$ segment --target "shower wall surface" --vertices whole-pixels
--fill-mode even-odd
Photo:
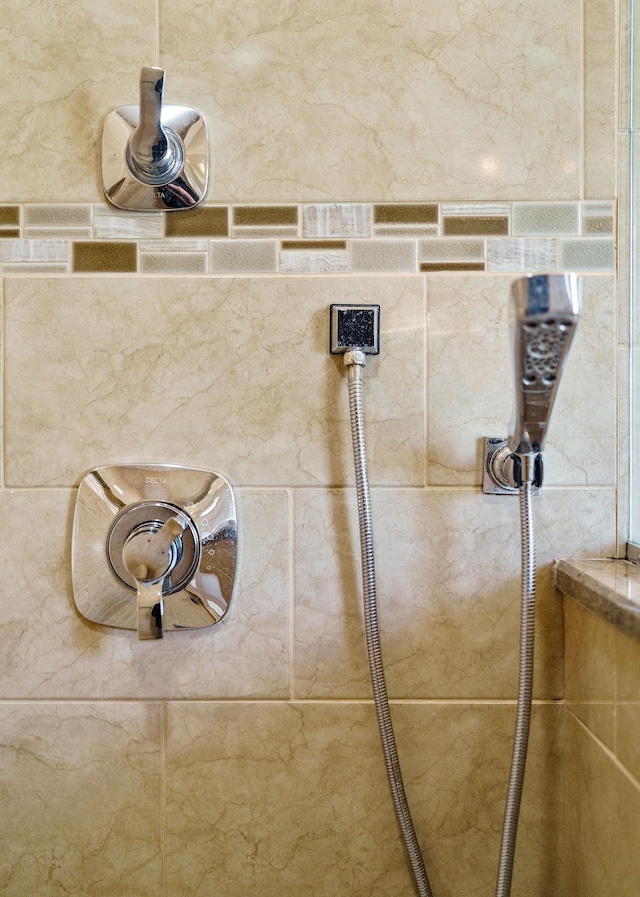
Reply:
[[[400,897],[410,888],[377,738],[362,629],[356,515],[342,362],[327,353],[327,314],[332,301],[381,305],[382,354],[368,363],[365,396],[383,647],[406,788],[436,897],[492,893],[516,706],[519,555],[516,501],[481,493],[481,439],[506,433],[510,408],[507,296],[512,278],[531,265],[554,271],[569,263],[585,276],[584,312],[551,425],[545,488],[535,502],[538,541],[539,607],[532,739],[513,889],[524,897],[563,893],[565,733],[562,608],[553,587],[553,558],[614,555],[625,534],[618,531],[618,356],[624,357],[613,252],[617,210],[616,154],[625,111],[616,96],[617,12],[611,0],[543,4],[379,2],[196,3],[191,0],[141,0],[132,16],[125,0],[65,5],[38,0],[2,10],[7,77],[0,80],[1,105],[21,112],[0,117],[0,260],[3,301],[0,679],[0,889],[4,895],[143,897],[280,896]],[[241,542],[237,590],[227,619],[213,630],[168,635],[157,645],[87,623],[74,612],[70,572],[71,519],[78,481],[94,465],[141,461],[211,467],[226,475],[237,493]],[[213,137],[213,179],[204,209],[186,215],[128,215],[106,207],[100,194],[99,148],[102,120],[113,107],[133,100],[143,64],[167,68],[170,101],[190,103],[204,111]]]

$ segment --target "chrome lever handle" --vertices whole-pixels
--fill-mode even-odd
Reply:
[[[181,141],[175,133],[162,125],[162,111],[165,71],[156,67],[146,67],[141,70],[140,88],[139,124],[129,139],[126,151],[127,164],[132,175],[142,183],[160,186],[170,183],[179,175],[184,166],[184,149]]]
[[[162,638],[163,598],[163,583],[174,564],[170,555],[170,549],[173,543],[183,532],[184,524],[173,516],[156,532],[145,530],[134,532],[124,544],[122,552],[123,563],[136,582],[138,609],[138,634],[140,639]]]

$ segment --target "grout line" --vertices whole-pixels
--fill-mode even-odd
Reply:
[[[161,703],[163,720],[166,716],[166,710],[171,704],[251,705],[280,705],[313,706],[336,705],[355,706],[374,705],[373,698],[322,698],[250,697],[244,698],[206,697],[178,697],[166,698],[137,696],[128,698],[35,698],[31,699],[17,698],[0,698],[0,707],[22,705],[26,707],[57,705],[84,706],[89,704],[104,705],[129,704],[150,704]],[[516,707],[517,698],[446,698],[389,698],[389,704],[395,706],[460,706],[464,707],[501,706]],[[564,698],[532,699],[532,706],[565,706]],[[163,745],[166,740],[163,726]]]
[[[571,710],[568,706],[567,711],[584,731],[600,748],[616,767],[635,788],[636,790],[640,791],[640,783],[622,763],[613,751],[596,736]]]

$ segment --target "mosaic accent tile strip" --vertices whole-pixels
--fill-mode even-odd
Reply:
[[[614,201],[516,202],[492,203],[445,203],[323,202],[264,205],[206,205],[185,213],[128,213],[105,204],[0,204],[0,274],[75,273],[218,276],[290,274],[408,273],[461,271],[503,273],[568,270],[600,273],[614,271],[616,212]]]

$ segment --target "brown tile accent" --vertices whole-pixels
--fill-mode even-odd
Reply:
[[[375,204],[374,209],[374,224],[438,224],[438,204]]]
[[[0,238],[16,238],[14,239],[20,238],[20,229],[7,228],[5,229],[0,229]]]
[[[20,221],[20,211],[18,206],[0,206],[0,225],[19,225]]]
[[[189,211],[182,211],[165,214],[165,236],[170,237],[227,237],[229,233],[228,216],[228,206],[217,206],[215,207],[202,207]]]
[[[346,240],[297,240],[295,241],[282,241],[281,247],[283,250],[346,250],[347,246]]]
[[[583,219],[583,232],[588,235],[603,234],[613,234],[614,222],[613,217],[607,216],[600,217],[592,216],[585,216]]]
[[[298,225],[298,206],[240,206],[233,208],[233,224],[237,226],[293,225]]]
[[[508,235],[508,217],[496,216],[452,216],[443,218],[443,235],[448,236],[457,236],[484,235],[499,236]]]
[[[112,241],[106,242],[93,241],[89,242],[73,242],[73,272],[98,272],[129,273],[137,271],[137,244],[133,242],[118,242]]]
[[[450,271],[485,271],[485,264],[481,262],[458,263],[450,262],[431,262],[420,264],[420,272],[427,272]]]

